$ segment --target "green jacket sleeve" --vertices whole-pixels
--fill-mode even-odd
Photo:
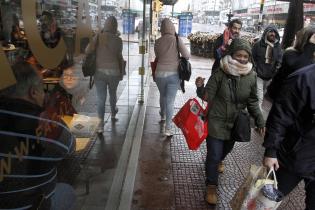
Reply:
[[[251,116],[253,116],[255,120],[256,126],[259,128],[261,128],[265,126],[265,121],[264,121],[262,113],[259,107],[257,91],[257,75],[255,72],[254,78],[253,76],[254,81],[251,87],[250,97],[249,98],[247,102],[247,108]]]
[[[220,83],[220,75],[218,75],[223,73],[221,72],[217,72],[212,74],[207,82],[206,86],[200,87],[197,88],[196,92],[198,97],[202,99],[202,100],[206,100],[208,103],[212,101],[215,96],[218,87],[218,83]],[[221,78],[222,80],[222,76],[221,74]]]

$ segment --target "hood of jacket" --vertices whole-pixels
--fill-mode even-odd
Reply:
[[[263,33],[261,38],[261,42],[264,44],[266,44],[265,40],[266,36],[269,31],[274,31],[276,35],[276,43],[279,43],[280,41],[280,36],[277,28],[275,27],[277,26],[271,25],[270,25],[266,27]]]
[[[167,34],[174,35],[175,35],[175,31],[176,33],[174,25],[170,19],[166,18],[164,19],[163,20],[161,24],[161,32],[162,36]]]

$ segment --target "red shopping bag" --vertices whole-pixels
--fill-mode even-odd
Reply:
[[[152,62],[150,62],[152,73],[153,80],[155,81],[155,74],[157,66],[157,63],[158,61],[156,57],[155,60]]]
[[[206,114],[206,110],[200,105],[198,101],[194,98],[195,99],[189,99],[179,111],[173,119],[173,121],[176,125],[178,127],[181,129],[184,135],[189,148],[189,149],[194,150],[198,149],[203,140],[207,137],[208,133],[208,124],[206,119],[205,118]]]

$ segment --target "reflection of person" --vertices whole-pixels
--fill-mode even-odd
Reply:
[[[273,105],[268,117],[266,125],[266,134],[263,145],[266,149],[265,152],[264,165],[270,168],[275,168],[278,184],[279,191],[286,195],[288,194],[303,180],[305,184],[306,197],[305,202],[307,210],[315,209],[315,131],[315,78],[315,65],[313,64],[297,71],[290,75],[287,79],[283,81],[282,89],[274,100]]]
[[[22,40],[24,36],[22,31],[21,30],[18,25],[14,25],[12,26],[11,37],[11,43],[15,45],[16,46],[20,45],[19,41],[21,41]]]
[[[258,78],[257,79],[257,89],[259,101],[260,108],[262,108],[262,104],[265,90],[269,82],[272,78],[281,65],[282,54],[282,50],[280,44],[280,37],[276,27],[271,25],[264,30],[260,40],[255,43],[252,50],[253,58]]]
[[[113,16],[111,16],[106,19],[104,27],[101,33],[97,34],[92,41],[93,42],[87,46],[86,52],[87,54],[93,51],[96,46],[97,54],[96,62],[97,66],[97,70],[94,76],[97,94],[97,102],[98,116],[101,122],[99,129],[99,133],[103,132],[104,123],[105,105],[107,94],[107,87],[109,90],[111,113],[112,120],[115,120],[115,117],[118,111],[118,109],[116,105],[117,101],[117,89],[119,82],[122,78],[123,74],[124,73],[120,71],[123,59],[122,52],[123,47],[121,38],[117,36],[117,19]]]
[[[177,43],[175,35],[175,28],[173,24],[170,19],[165,18],[161,24],[161,31],[162,37],[156,40],[154,48],[156,58],[158,61],[155,76],[156,83],[158,87],[160,94],[160,106],[161,108],[160,113],[162,120],[166,120],[164,133],[167,137],[172,135],[171,126],[171,119],[173,115],[174,111],[174,102],[176,95],[177,91],[180,86],[180,82],[178,72],[179,59],[178,56]],[[178,37],[178,45],[179,53],[184,57],[188,59],[190,55],[182,40]]]
[[[204,88],[204,78],[199,77],[196,79],[197,95],[204,100],[207,100],[209,105],[208,118],[208,135],[207,139],[206,176],[207,191],[206,200],[209,204],[217,204],[217,196],[216,191],[218,183],[218,173],[224,170],[222,162],[227,155],[233,148],[235,141],[231,137],[231,130],[238,113],[241,110],[247,109],[254,118],[260,134],[264,135],[264,120],[260,109],[258,105],[257,88],[256,80],[257,76],[250,61],[251,53],[251,46],[245,39],[235,38],[232,42],[229,48],[229,54],[222,58],[220,64],[220,69],[212,74]]]
[[[303,67],[315,63],[315,26],[310,26],[305,28],[304,28],[297,32],[296,36],[296,40],[293,47],[286,49],[283,55],[282,61],[282,65],[277,74],[273,77],[272,81],[267,89],[268,96],[272,99],[275,99],[278,93],[281,89],[282,83],[286,79],[288,75],[299,69]]]
[[[58,26],[57,28],[57,23],[55,18],[52,13],[45,11],[42,13],[41,20],[41,36],[44,42],[48,47],[53,48],[57,46],[61,37],[62,33],[61,29]]]
[[[74,206],[75,198],[75,193],[71,186],[56,182],[57,171],[56,164],[61,161],[64,157],[73,151],[75,146],[74,138],[66,127],[59,123],[41,118],[43,110],[44,96],[43,85],[42,80],[30,64],[23,62],[15,64],[12,68],[17,81],[16,85],[1,92],[0,105],[0,157],[1,161],[0,182],[0,209],[40,209],[63,210],[70,209]],[[7,166],[2,164],[9,164]]]
[[[242,24],[241,20],[237,19],[233,19],[235,20],[230,21],[228,25],[228,28],[225,29],[222,35],[220,35],[216,40],[215,39],[213,51],[214,49],[214,55],[215,61],[212,67],[212,70],[215,70],[219,68],[220,66],[220,59],[226,55],[227,53],[228,46],[230,45],[233,39],[239,37]]]

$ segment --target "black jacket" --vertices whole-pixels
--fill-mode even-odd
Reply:
[[[268,26],[265,30],[260,40],[257,41],[254,45],[252,49],[252,55],[258,77],[264,80],[270,80],[274,75],[277,71],[278,68],[280,68],[282,56],[282,50],[279,41],[280,41],[280,37],[277,31],[277,29],[273,26]],[[267,43],[265,42],[265,38],[268,31],[269,31],[273,29],[276,33],[276,39],[278,40],[274,45],[272,53],[272,62],[273,63],[269,64],[265,62],[265,56],[267,47]]]
[[[225,56],[227,52],[223,52],[220,48],[223,44],[223,34],[222,34],[215,40],[213,48],[213,55],[215,60],[213,65],[212,67],[212,71],[215,71],[219,69],[220,65],[220,59]]]
[[[265,156],[277,158],[284,167],[302,176],[307,177],[315,175],[315,93],[315,65],[310,65],[290,75],[283,85],[283,88],[274,102],[266,123],[266,133],[263,145],[266,149]]]
[[[1,97],[0,102],[0,159],[10,166],[10,170],[1,171],[0,178],[0,209],[22,208],[23,207],[31,206],[35,209],[43,195],[48,198],[45,202],[45,207],[49,208],[49,199],[55,187],[56,175],[57,175],[56,164],[74,149],[75,144],[74,139],[69,130],[59,123],[59,124],[54,121],[50,122],[38,118],[42,112],[42,108],[27,101],[20,99],[5,98]]]
[[[315,44],[308,43],[305,47],[303,52],[301,53],[292,48],[287,49],[284,53],[283,56],[281,68],[279,70],[273,78],[271,83],[270,84],[267,89],[267,93],[270,98],[274,100],[281,89],[282,84],[283,82],[290,74],[299,69],[314,63]]]

